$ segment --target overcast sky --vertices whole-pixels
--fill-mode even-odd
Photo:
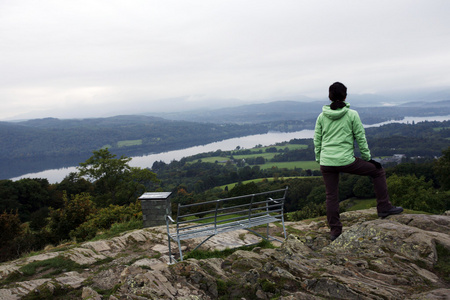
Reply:
[[[446,0],[307,0],[238,0],[173,1],[169,0],[106,0],[0,0],[0,120],[21,117],[81,117],[138,112],[152,112],[187,109],[208,105],[212,108],[243,103],[263,102],[271,100],[297,100],[301,95],[326,99],[328,86],[335,81],[342,81],[352,94],[371,93],[388,94],[395,91],[422,88],[442,89],[450,87],[450,1]]]

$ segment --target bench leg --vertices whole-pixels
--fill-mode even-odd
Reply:
[[[178,244],[179,251],[180,257],[180,261],[183,261],[183,257],[180,241],[180,239],[177,240]]]
[[[171,265],[172,263],[172,254],[171,247],[171,243],[170,239],[171,239],[169,235],[168,236],[168,240],[169,256],[169,260]]]

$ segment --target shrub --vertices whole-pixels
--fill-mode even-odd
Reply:
[[[7,213],[5,210],[0,216],[0,248],[18,236],[23,235],[23,230],[17,210],[14,214],[13,212]]]
[[[96,210],[89,194],[84,193],[73,196],[69,199],[65,193],[63,197],[64,201],[64,207],[56,210],[50,209],[50,218],[48,227],[51,233],[59,240],[64,240],[69,238],[69,233],[85,222],[91,214],[95,214]]]
[[[326,215],[326,206],[325,202],[318,204],[313,203],[309,203],[300,210],[293,212],[287,213],[286,216],[288,221],[298,221],[306,219],[313,218],[321,216]]]
[[[406,208],[414,210],[430,212],[431,213],[441,213],[449,209],[450,203],[448,200],[448,192],[436,190],[432,187],[432,181],[425,181],[424,177],[417,178],[415,175],[399,176],[395,175],[390,176],[387,181],[389,193],[392,201],[396,205],[400,205]]]
[[[359,177],[355,184],[353,188],[353,192],[356,197],[361,198],[366,198],[364,199],[376,197],[375,196],[373,185],[369,177],[363,176],[364,177]]]
[[[70,232],[70,237],[81,241],[91,239],[96,235],[97,231],[102,230],[106,230],[110,229],[113,224],[118,223],[122,223],[127,222],[131,220],[142,220],[142,212],[141,208],[140,201],[136,201],[135,203],[132,203],[126,206],[112,205],[108,207],[100,209],[97,213],[89,216],[88,220]]]

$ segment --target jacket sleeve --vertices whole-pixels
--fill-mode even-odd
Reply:
[[[320,165],[320,155],[322,147],[322,129],[321,118],[322,114],[320,114],[317,119],[316,121],[314,137],[314,145],[315,157],[316,163],[317,161]]]
[[[361,158],[366,161],[369,161],[371,158],[370,150],[369,149],[365,134],[365,131],[362,123],[360,119],[359,115],[355,110],[355,116],[353,122],[353,131],[354,137],[358,144],[361,155]]]

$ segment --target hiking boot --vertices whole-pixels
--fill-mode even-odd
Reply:
[[[393,207],[387,211],[383,212],[378,212],[378,216],[382,218],[384,218],[390,215],[392,215],[399,214],[403,212],[403,208],[401,207]]]

